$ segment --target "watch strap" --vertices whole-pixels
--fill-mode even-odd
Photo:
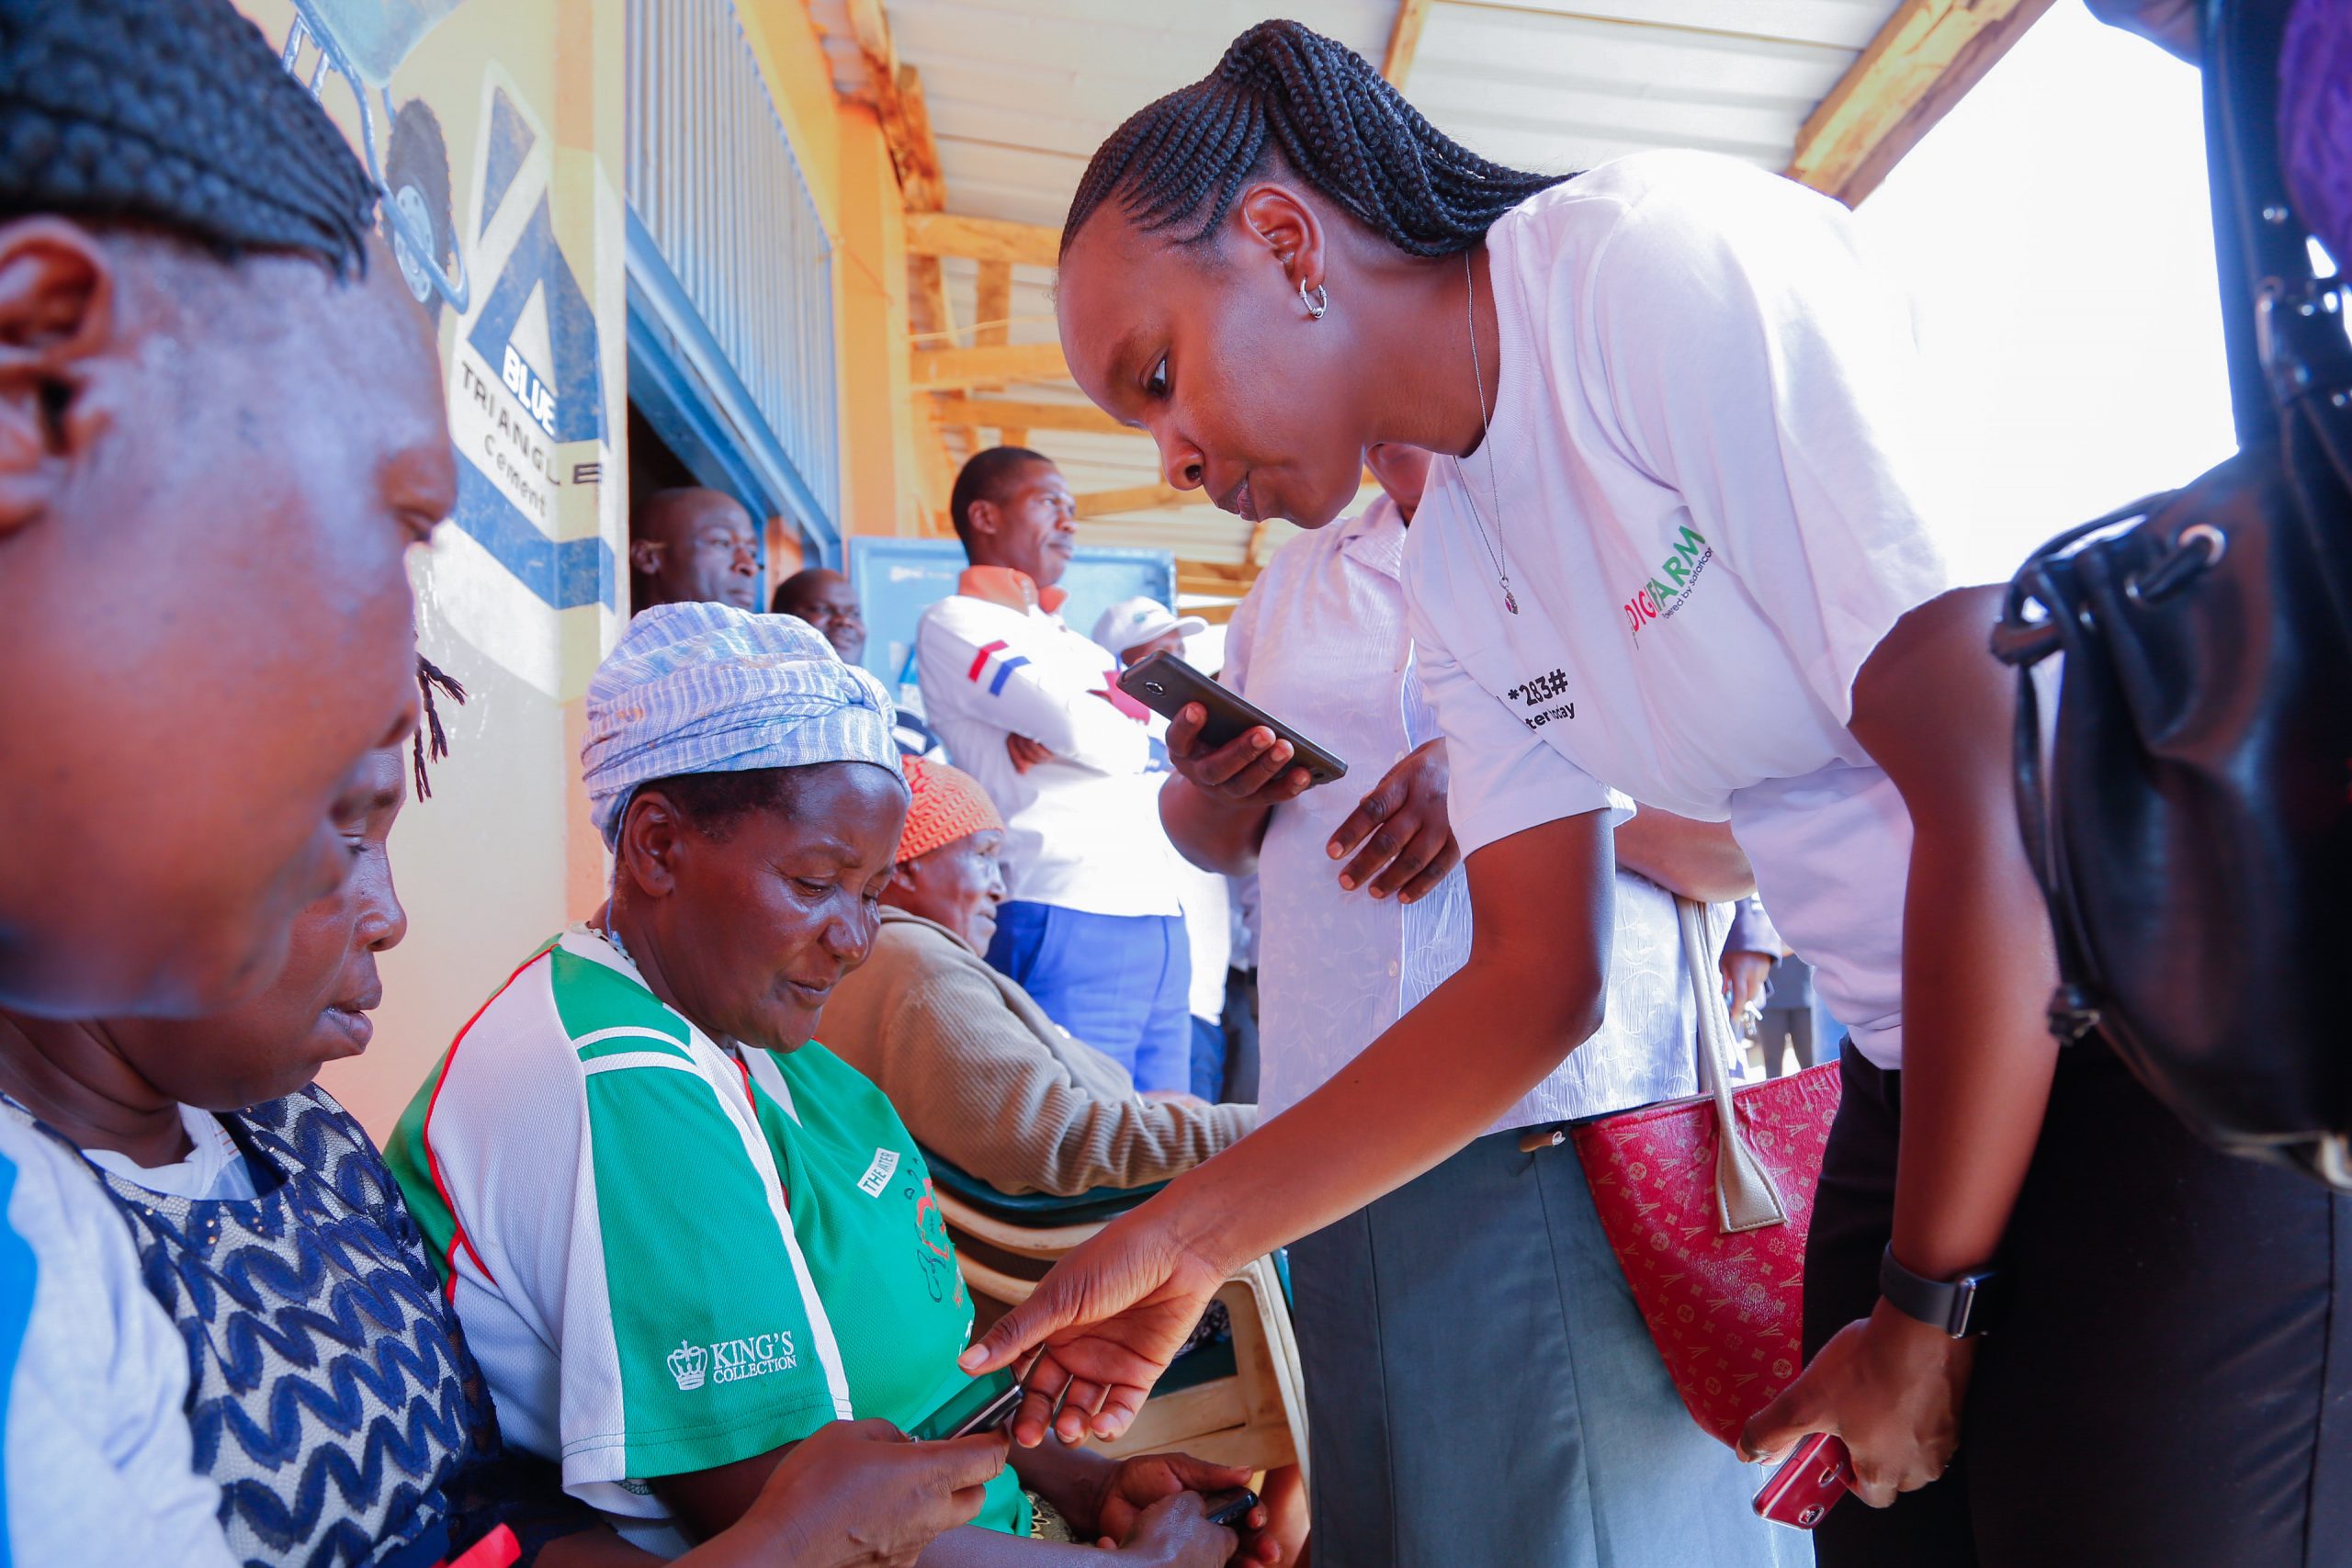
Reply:
[[[1996,1313],[2000,1272],[1990,1268],[1970,1271],[1946,1281],[1917,1274],[1900,1263],[1890,1245],[1883,1254],[1879,1275],[1880,1293],[1898,1310],[1958,1339],[1985,1334]]]

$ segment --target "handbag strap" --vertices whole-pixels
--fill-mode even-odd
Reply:
[[[2242,446],[2255,446],[2276,437],[2290,405],[2310,396],[2341,390],[2351,361],[2337,299],[2341,277],[2316,278],[2306,242],[2310,228],[2294,210],[2285,179],[2278,124],[2279,62],[2290,0],[2209,0],[2203,23],[2204,85],[2209,175],[2228,365],[2235,423]]]
[[[1719,1133],[1715,1182],[1719,1219],[1725,1233],[1735,1234],[1786,1224],[1788,1213],[1767,1170],[1749,1145],[1735,1112],[1730,1066],[1736,1040],[1725,1002],[1717,957],[1728,928],[1709,907],[1677,895],[1676,901],[1688,974],[1697,1005],[1699,1022],[1699,1063],[1716,1109]]]

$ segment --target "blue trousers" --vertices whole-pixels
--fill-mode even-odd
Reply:
[[[1810,1540],[1755,1517],[1748,1500],[1766,1477],[1701,1430],[1685,1411],[1609,1247],[1573,1147],[1521,1154],[1515,1131],[1487,1135],[1421,1178],[1291,1247],[1295,1323],[1307,1382],[1315,1568],[1811,1568]]]
[[[988,957],[991,965],[1023,987],[1049,1017],[1075,1038],[1104,1053],[1128,1069],[1139,1091],[1191,1091],[1193,1033],[1189,1011],[1190,951],[1182,916],[1109,916],[1032,902],[1013,901],[1001,905]]]
[[[1191,1094],[1214,1105],[1225,1100],[1227,1042],[1222,1021],[1192,1016],[1193,1037],[1189,1088]]]

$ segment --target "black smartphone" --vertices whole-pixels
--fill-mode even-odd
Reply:
[[[1178,655],[1161,650],[1141,660],[1118,678],[1122,690],[1161,716],[1173,719],[1188,703],[1200,703],[1207,716],[1201,735],[1210,748],[1221,747],[1254,728],[1264,727],[1294,748],[1294,764],[1306,768],[1315,784],[1328,784],[1346,775],[1348,763],[1193,668]]]
[[[1261,1500],[1252,1490],[1242,1488],[1209,1496],[1204,1503],[1205,1517],[1210,1523],[1239,1530]]]
[[[1022,1386],[1006,1373],[1001,1372],[973,1381],[910,1432],[918,1439],[935,1440],[952,1439],[1002,1426],[1018,1405],[1023,1393]]]

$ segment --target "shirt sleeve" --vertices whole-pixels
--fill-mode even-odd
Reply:
[[[1109,699],[1111,660],[1100,672],[1074,679],[1063,660],[1033,659],[1023,647],[1027,623],[1009,615],[980,620],[950,605],[924,618],[917,634],[925,709],[935,716],[943,710],[1037,742],[1059,759],[1108,775],[1143,773],[1149,760],[1149,734],[1145,725],[1121,712]]]
[[[1689,178],[1662,178],[1625,211],[1591,264],[1589,280],[1560,276],[1555,287],[1577,293],[1573,319],[1600,352],[1579,355],[1587,394],[1610,411],[1637,462],[1685,498],[1693,527],[1721,554],[1793,652],[1813,692],[1841,724],[1850,718],[1853,677],[1900,616],[1953,584],[1926,526],[1935,488],[1914,430],[1921,389],[1910,299],[1868,263],[1848,209],[1781,177],[1694,159],[1678,165]]]
[[[1631,814],[1629,804],[1543,741],[1510,706],[1482,687],[1453,657],[1413,588],[1414,573],[1407,572],[1408,618],[1419,678],[1446,739],[1449,774],[1448,817],[1464,856],[1517,833],[1561,818],[1606,808],[1616,810],[1611,825]]]
[[[5,1380],[6,1545],[17,1564],[146,1562],[226,1568],[233,1562],[218,1520],[220,1489],[195,1468],[187,1409],[189,1361],[174,1325],[144,1286],[122,1216],[83,1171],[64,1165],[64,1155],[28,1146],[40,1136],[11,1123],[12,1138],[0,1147],[0,1338],[14,1354]]]

